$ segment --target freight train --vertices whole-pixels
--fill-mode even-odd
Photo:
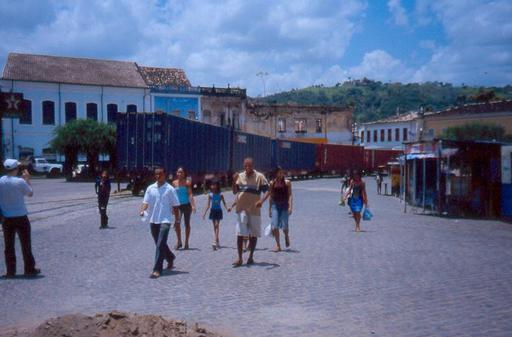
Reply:
[[[268,175],[277,166],[282,167],[290,177],[311,177],[327,175],[339,175],[351,170],[364,170],[369,172],[382,165],[397,155],[397,151],[368,150],[360,146],[329,144],[316,144],[294,141],[275,139],[243,132],[232,128],[215,126],[163,113],[117,113],[117,167],[120,171],[129,172],[132,179],[132,193],[137,194],[152,180],[151,167],[162,166],[172,175],[180,166],[186,169],[196,188],[200,188],[208,181],[215,179],[227,185],[233,172],[242,171],[243,158],[250,157],[254,159],[256,169]]]

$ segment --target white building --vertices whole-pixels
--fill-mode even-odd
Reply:
[[[411,141],[416,139],[418,134],[418,123],[417,121],[419,114],[418,112],[409,112],[409,113],[397,115],[376,121],[365,123],[357,127],[356,137],[358,145],[362,145],[369,149],[390,149],[401,150],[403,147],[403,142]]]
[[[107,123],[114,122],[115,112],[145,112],[162,111],[187,117],[200,118],[200,95],[198,89],[192,88],[182,69],[143,67],[131,62],[10,53],[0,81],[0,92],[18,92],[23,94],[28,111],[27,115],[15,119],[5,118],[2,121],[4,157],[18,158],[27,155],[43,156],[49,159],[58,159],[49,146],[55,127],[75,119],[88,118]]]

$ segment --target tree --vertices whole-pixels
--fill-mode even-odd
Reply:
[[[102,123],[92,120],[76,120],[62,126],[58,126],[54,132],[54,137],[50,143],[51,147],[58,152],[65,155],[64,172],[67,175],[71,174],[72,169],[76,163],[78,154],[81,153],[86,154],[90,174],[93,176],[98,165],[98,154],[109,154],[111,161],[110,165],[114,165],[115,155],[116,134],[115,126]]]
[[[452,140],[473,141],[477,140],[498,141],[511,141],[511,136],[506,134],[505,128],[503,126],[492,124],[485,124],[473,122],[474,123],[469,123],[458,126],[448,127],[442,134],[441,138]]]

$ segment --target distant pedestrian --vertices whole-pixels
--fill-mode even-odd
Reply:
[[[167,259],[168,263],[167,269],[172,269],[174,265],[175,256],[171,251],[167,244],[168,234],[171,226],[172,216],[174,214],[175,226],[179,226],[179,212],[178,208],[179,204],[178,198],[175,190],[171,185],[166,182],[166,174],[164,168],[156,167],[154,171],[156,182],[147,188],[144,196],[144,200],[139,213],[142,217],[147,210],[149,218],[151,233],[155,242],[156,246],[155,260],[152,274],[149,276],[152,278],[157,278],[161,275],[163,268],[163,261]]]
[[[16,273],[15,236],[17,232],[20,241],[24,263],[24,275],[32,277],[41,273],[40,269],[36,268],[36,263],[32,252],[31,241],[31,225],[29,220],[24,198],[25,196],[32,197],[33,191],[28,170],[24,169],[22,174],[22,178],[17,177],[20,163],[14,159],[8,159],[3,162],[7,174],[0,178],[0,205],[4,218],[2,225],[3,234],[5,246],[6,278],[14,278]]]
[[[349,188],[350,200],[347,205],[349,205],[355,221],[355,231],[360,233],[360,228],[361,214],[363,207],[368,207],[368,200],[364,181],[361,178],[361,173],[356,171],[353,175],[353,179],[352,180]]]
[[[183,216],[185,228],[185,244],[183,248],[188,251],[189,247],[189,241],[191,229],[190,222],[192,212],[196,212],[195,202],[192,189],[192,182],[188,178],[186,170],[182,167],[179,167],[176,172],[177,178],[172,184],[176,190],[180,204],[179,209],[180,212],[178,225],[175,228],[177,239],[177,243],[174,249],[180,249],[182,245],[180,220]]]
[[[220,248],[220,242],[219,238],[220,228],[220,222],[223,218],[223,214],[221,204],[222,202],[228,211],[232,210],[227,208],[226,203],[224,197],[221,193],[221,187],[219,181],[211,182],[210,188],[210,192],[208,196],[207,206],[203,214],[203,218],[204,220],[209,209],[210,209],[209,219],[212,220],[213,227],[214,231],[214,241],[212,245],[213,250],[216,250]]]
[[[269,215],[272,220],[271,222],[272,232],[276,242],[276,247],[273,252],[277,252],[281,251],[280,238],[280,230],[282,230],[285,236],[285,244],[287,248],[290,246],[289,231],[289,217],[292,212],[293,199],[292,192],[292,186],[290,180],[285,179],[285,173],[281,167],[276,167],[274,174],[274,179],[270,183],[270,196]]]
[[[264,175],[253,168],[253,158],[246,158],[243,163],[244,167],[244,172],[234,175],[234,191],[236,194],[234,206],[236,206],[237,220],[237,225],[236,229],[238,258],[233,264],[234,267],[242,266],[243,262],[242,253],[243,255],[243,243],[244,237],[249,237],[249,256],[246,263],[250,265],[254,263],[253,255],[257,244],[257,238],[261,236],[261,206],[265,200],[260,198],[261,193],[266,193],[268,190],[268,183]]]
[[[341,206],[345,206],[346,203],[345,196],[348,190],[349,184],[350,186],[350,180],[349,175],[350,174],[346,173],[345,174],[341,179],[341,195],[339,205]]]
[[[109,178],[109,174],[107,170],[104,170],[101,175],[101,176],[97,178],[95,186],[95,190],[98,197],[98,206],[100,214],[100,229],[108,228],[108,223],[107,208],[109,200],[111,189],[111,183]]]
[[[383,181],[382,176],[380,172],[376,175],[377,192],[380,196],[381,193],[382,187],[382,179]]]

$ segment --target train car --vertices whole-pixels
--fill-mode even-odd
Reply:
[[[312,174],[316,168],[316,144],[284,140],[272,140],[272,167],[280,166],[285,171],[288,176],[297,177],[303,177]]]
[[[316,160],[317,172],[318,174],[341,175],[348,171],[359,170],[363,169],[364,165],[364,148],[360,146],[335,144],[318,144],[316,150]]]
[[[194,185],[198,187],[208,180],[215,179],[225,181],[230,170],[229,163],[229,153],[230,129],[210,125],[170,115],[166,115],[168,122],[168,131],[167,138],[169,142],[169,152],[166,158],[166,167],[172,174],[176,171],[178,167],[183,166],[192,178]]]
[[[272,169],[272,142],[270,138],[253,134],[233,130],[231,146],[231,156],[230,165],[233,171],[243,171],[243,160],[248,157],[252,157],[254,160],[254,168],[260,172],[268,175]]]
[[[152,178],[151,169],[156,166],[165,167],[169,174],[174,174],[178,167],[183,166],[188,172],[195,186],[200,187],[208,180],[215,179],[226,180],[230,169],[230,157],[229,153],[231,132],[229,129],[205,124],[174,116],[160,113],[118,113],[117,118],[117,140],[118,168],[130,172],[132,183],[135,187],[134,194],[143,189]]]
[[[399,150],[377,149],[364,149],[364,168],[366,172],[370,173],[376,171],[379,166],[386,166],[388,162],[393,161],[403,152]]]

